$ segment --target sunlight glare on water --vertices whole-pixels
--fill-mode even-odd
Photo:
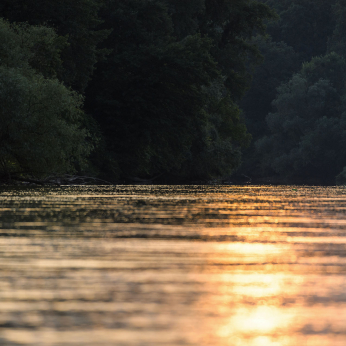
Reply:
[[[7,346],[73,346],[111,345],[122,346],[191,345],[206,346],[346,346],[346,188],[340,187],[252,186],[67,186],[50,188],[3,188],[0,192],[0,346]]]

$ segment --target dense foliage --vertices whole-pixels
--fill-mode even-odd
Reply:
[[[83,120],[82,99],[77,93],[70,90],[55,78],[57,68],[61,64],[59,53],[65,43],[64,39],[59,38],[52,29],[26,25],[11,25],[4,20],[0,20],[0,115],[0,173],[8,175],[30,173],[40,177],[52,173],[59,174],[74,170],[76,166],[82,167],[91,149],[91,145],[88,141],[88,134],[86,130],[81,128]]]
[[[346,157],[343,152],[346,139],[345,124],[345,101],[346,97],[345,80],[345,19],[346,2],[342,0],[323,1],[305,0],[263,0],[263,2],[275,8],[280,17],[278,21],[269,23],[268,30],[270,36],[266,39],[256,38],[265,61],[255,72],[252,86],[240,104],[245,111],[246,123],[254,138],[252,146],[248,149],[242,171],[256,178],[274,176],[280,181],[293,182],[334,183],[336,175],[340,183],[345,175]]]
[[[95,148],[88,160],[100,174],[111,179],[133,177],[147,178],[157,175],[184,178],[206,178],[229,175],[240,163],[241,149],[248,145],[250,137],[242,120],[238,103],[249,84],[251,66],[259,61],[259,52],[251,37],[265,34],[264,21],[274,17],[274,13],[263,3],[250,0],[77,0],[3,0],[0,4],[2,38],[0,55],[1,129],[1,159],[3,173],[43,175],[53,172],[59,173],[75,169],[82,170],[87,155]]]
[[[102,15],[105,21],[102,28],[113,29],[103,46],[112,50],[105,62],[99,64],[100,73],[96,75],[87,92],[87,105],[100,124],[110,155],[118,166],[112,168],[124,176],[145,175],[149,176],[164,173],[190,177],[206,177],[230,174],[240,163],[240,150],[250,139],[240,119],[240,113],[236,103],[246,89],[248,78],[246,67],[247,55],[257,55],[255,47],[246,41],[256,30],[263,32],[263,18],[273,16],[265,5],[248,1],[217,1],[212,4],[208,1],[185,2],[179,1],[162,1],[130,0],[108,2]],[[176,15],[183,12],[190,13],[189,17]]]
[[[272,176],[289,181],[332,182],[346,178],[346,158],[343,152],[346,133],[345,84],[346,26],[345,22],[346,0],[77,0],[2,0],[0,4],[0,89],[0,147],[1,175],[26,174],[37,176],[89,169],[107,179],[165,177],[169,179],[205,179],[230,176],[244,160],[239,172],[257,178]]]
[[[96,46],[107,36],[107,32],[96,29],[102,20],[98,17],[98,12],[103,2],[102,0],[80,0],[76,1],[70,0],[1,0],[0,5],[0,17],[3,17],[11,22],[25,22],[31,25],[47,26],[54,29],[59,37],[64,37],[68,43],[60,53],[62,62],[61,68],[56,70],[58,77],[66,86],[71,86],[76,90],[80,92],[84,91],[87,86],[95,67],[96,62],[107,52],[101,50]]]
[[[257,143],[259,150],[262,154],[262,166],[271,168],[282,176],[290,178],[295,177],[302,179],[309,177],[317,178],[321,182],[327,182],[331,177],[335,177],[344,167],[346,160],[346,151],[344,150],[346,142],[346,112],[344,96],[344,87],[346,79],[346,63],[344,58],[333,52],[328,55],[315,58],[309,63],[304,64],[300,72],[294,75],[289,81],[278,88],[278,94],[273,103],[275,112],[268,114],[267,121],[271,134],[260,139]]]

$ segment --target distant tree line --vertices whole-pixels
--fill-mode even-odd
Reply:
[[[41,178],[51,174],[88,173],[113,181],[130,177],[149,178],[159,176],[178,181],[202,180],[229,176],[237,170],[256,179],[275,177],[280,181],[293,181],[326,183],[346,180],[346,93],[345,84],[346,24],[345,20],[346,0],[148,0],[1,0],[0,8],[0,178],[27,176]]]
[[[249,143],[251,138],[242,119],[239,103],[249,85],[251,69],[261,59],[257,44],[252,38],[265,34],[265,21],[275,17],[274,12],[264,3],[248,0],[1,0],[0,8],[0,176],[5,177],[29,175],[39,178],[51,174],[90,172],[113,180],[129,177],[149,178],[160,174],[177,179],[207,179],[231,174],[241,163],[241,152]]]
[[[247,127],[253,138],[251,146],[247,149],[241,171],[256,178],[275,177],[280,181],[310,183],[346,183],[346,62],[346,0],[268,0],[263,2],[276,10],[279,15],[279,20],[270,22],[268,26],[268,37],[254,37],[264,58],[263,63],[255,71],[251,87],[240,104],[245,116]]]

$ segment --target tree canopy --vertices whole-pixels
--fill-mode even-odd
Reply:
[[[257,143],[259,150],[263,155],[262,168],[271,168],[282,176],[290,178],[302,178],[307,177],[323,182],[328,182],[341,172],[346,163],[346,156],[344,148],[346,137],[345,87],[346,77],[346,60],[334,52],[322,57],[313,58],[311,62],[304,64],[300,72],[292,77],[289,82],[280,86],[277,96],[273,103],[276,111],[267,115],[267,123],[271,134],[260,139]]]
[[[0,3],[0,15],[11,22],[25,22],[31,25],[38,26],[46,26],[54,29],[59,37],[63,37],[68,44],[64,46],[60,53],[62,63],[61,68],[56,70],[58,77],[65,85],[70,86],[77,91],[83,92],[87,86],[90,80],[95,67],[96,62],[100,60],[106,52],[98,48],[99,43],[106,37],[108,33],[97,28],[101,21],[98,14],[104,0],[80,0],[76,1],[68,0],[2,0]]]
[[[20,25],[10,24],[6,21],[0,19],[0,115],[0,173],[5,174],[23,174],[28,173],[43,176],[53,173],[65,173],[83,166],[91,149],[91,145],[88,141],[88,134],[86,130],[81,128],[83,115],[81,96],[67,88],[55,78],[61,62],[59,53],[66,42],[63,38],[58,37],[52,29],[24,24]]]
[[[114,169],[124,176],[135,175],[148,176],[164,173],[187,177],[205,178],[222,174],[229,174],[239,165],[241,148],[249,142],[249,136],[240,119],[240,113],[237,103],[248,86],[249,72],[247,65],[250,56],[258,57],[258,50],[249,40],[254,34],[264,33],[264,20],[275,15],[266,5],[252,1],[207,1],[197,0],[189,2],[176,0],[130,0],[126,1],[108,1],[101,15],[104,22],[100,28],[112,31],[102,46],[111,50],[107,60],[98,64],[98,72],[87,90],[87,107],[100,123],[110,156],[115,159],[118,167]]]
[[[267,38],[254,38],[263,56],[263,63],[255,70],[252,85],[240,103],[244,111],[246,125],[254,140],[249,149],[245,152],[244,163],[239,170],[245,174],[262,179],[273,177],[278,181],[295,182],[305,182],[334,183],[337,175],[339,183],[346,176],[344,168],[345,162],[342,151],[345,136],[344,127],[345,73],[344,69],[345,49],[344,20],[345,0],[320,1],[304,0],[263,0],[261,1],[275,9],[279,15],[279,19],[268,23]]]
[[[100,175],[112,180],[134,177],[151,178],[159,175],[187,181],[229,176],[240,166],[245,150],[245,162],[239,172],[252,176],[274,175],[288,179],[311,177],[325,181],[334,179],[346,167],[341,150],[345,134],[343,128],[345,89],[344,71],[345,45],[344,24],[345,0],[321,1],[303,0],[80,0],[3,0],[0,5],[1,27],[0,69],[2,110],[1,111],[2,171],[52,172],[78,170],[88,161]]]

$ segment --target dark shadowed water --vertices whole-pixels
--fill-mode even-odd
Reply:
[[[346,346],[346,189],[342,187],[254,186],[86,186],[71,187],[0,190],[0,345],[61,346],[92,346],[96,345],[137,346],[213,345],[220,346]]]

